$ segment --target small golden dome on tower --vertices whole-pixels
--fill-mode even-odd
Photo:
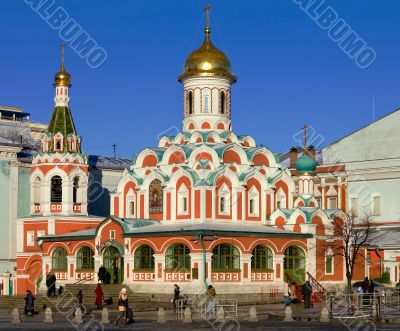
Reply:
[[[65,86],[70,87],[71,85],[71,75],[65,70],[64,63],[64,44],[61,45],[62,51],[62,58],[61,67],[59,72],[55,74],[54,81],[54,85],[57,86]]]
[[[201,47],[189,54],[185,62],[184,69],[184,73],[177,79],[182,82],[184,79],[194,77],[223,77],[228,78],[232,82],[236,82],[237,78],[232,74],[230,60],[224,53],[216,48],[211,41],[210,36],[211,31],[209,27],[209,22],[208,11],[210,8],[209,5],[206,9],[206,20],[205,39]]]

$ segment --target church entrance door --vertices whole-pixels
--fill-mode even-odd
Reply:
[[[123,281],[124,269],[124,265],[123,258],[120,252],[115,246],[110,246],[104,249],[103,256],[103,264],[107,271],[106,273],[105,282],[107,284],[121,284]]]

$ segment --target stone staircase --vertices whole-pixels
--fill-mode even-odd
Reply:
[[[77,306],[76,305],[76,297],[79,291],[82,290],[83,298],[83,304],[90,310],[95,309],[95,289],[97,285],[81,283],[82,284],[67,284],[61,297],[48,298],[45,294],[37,294],[35,297],[35,310],[41,310],[44,305],[53,309],[62,305],[63,310]],[[161,307],[165,309],[172,309],[173,307],[170,301],[170,296],[134,293],[127,285],[129,304],[135,311],[153,311]],[[104,299],[112,298],[112,305],[107,306],[110,309],[117,309],[117,305],[119,292],[123,285],[117,285],[102,285],[104,295]],[[24,296],[0,296],[0,308],[12,308],[16,307],[22,309],[25,305]]]

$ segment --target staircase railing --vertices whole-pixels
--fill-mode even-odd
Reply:
[[[84,282],[92,281],[94,280],[94,276],[89,276],[91,277],[83,278],[79,279],[79,280],[72,284],[75,284],[73,285],[79,284],[86,283]]]
[[[314,291],[316,297],[317,296],[320,301],[325,301],[325,300],[327,296],[327,291],[318,281],[315,277],[308,272],[307,271],[307,276],[310,283]]]

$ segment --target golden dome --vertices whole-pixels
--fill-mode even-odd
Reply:
[[[205,32],[205,39],[201,47],[189,54],[185,62],[184,69],[184,73],[177,78],[181,83],[184,79],[194,77],[224,77],[229,79],[233,84],[238,78],[231,73],[231,65],[228,57],[221,51],[216,48],[211,41],[210,36],[211,31],[209,27],[206,27]]]
[[[64,63],[64,44],[61,45],[62,51],[62,58],[61,67],[59,72],[55,74],[54,81],[54,85],[57,86],[65,86],[70,87],[71,85],[71,75],[65,70]]]

